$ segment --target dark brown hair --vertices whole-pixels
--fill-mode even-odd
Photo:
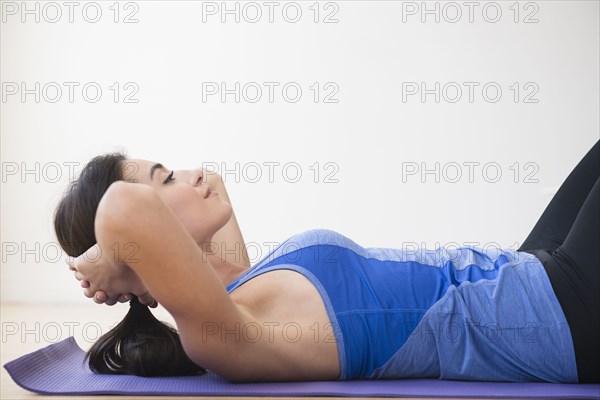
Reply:
[[[177,331],[171,326],[156,319],[148,307],[139,303],[137,296],[132,297],[128,313],[120,323],[97,340],[86,355],[91,370],[98,373],[115,374],[132,374],[142,376],[159,376],[192,375],[206,372],[206,370],[193,363],[185,353]],[[97,208],[102,197],[112,183],[123,179],[122,163],[126,160],[125,154],[118,152],[96,156],[83,168],[77,180],[71,182],[54,215],[54,227],[57,238],[62,248],[69,256],[76,257],[82,254],[96,243],[94,224]]]

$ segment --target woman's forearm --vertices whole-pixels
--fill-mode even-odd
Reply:
[[[124,263],[136,273],[155,299],[166,308],[176,318],[183,315],[192,315],[196,318],[201,315],[209,320],[237,318],[236,309],[218,276],[194,240],[174,214],[164,203],[150,186],[115,181],[108,189],[99,205],[96,217],[96,234],[98,243],[102,246],[118,246],[114,256],[117,263]],[[126,258],[124,247],[135,246],[135,253]]]
[[[98,206],[95,218],[94,227],[97,242],[104,251],[111,250],[111,261],[118,266],[122,266],[136,262],[135,254],[137,253],[136,244],[132,238],[127,238],[129,231],[127,223],[128,219],[136,214],[136,207],[139,211],[140,202],[154,195],[153,189],[148,186],[120,181],[111,184],[103,196]],[[134,251],[124,251],[126,247],[134,247]],[[117,235],[121,240],[116,240]]]

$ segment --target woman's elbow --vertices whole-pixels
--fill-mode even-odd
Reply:
[[[145,210],[152,202],[161,201],[153,189],[146,185],[131,183],[122,181],[118,181],[111,184],[104,194],[98,206],[95,218],[95,225],[96,235],[101,231],[114,230],[122,232],[130,225],[134,219],[142,217],[140,211]]]

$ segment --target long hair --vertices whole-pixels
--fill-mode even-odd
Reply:
[[[148,307],[142,304],[133,295],[128,313],[120,323],[97,340],[86,355],[91,370],[97,373],[116,374],[130,374],[142,376],[159,376],[192,375],[206,372],[205,369],[193,363],[185,353],[177,331],[169,325],[156,319]],[[80,255],[96,243],[94,228],[94,222],[99,202],[106,191],[112,183],[123,179],[122,165],[126,158],[125,154],[118,152],[96,156],[85,166],[77,180],[71,182],[55,211],[54,218],[55,233],[62,248],[69,256],[75,257]]]

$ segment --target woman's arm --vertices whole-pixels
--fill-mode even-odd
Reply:
[[[150,186],[115,181],[109,188],[100,202],[96,216],[95,227],[98,244],[104,248],[117,245],[119,250],[115,252],[117,263],[126,263],[141,279],[152,296],[172,314],[176,321],[185,350],[193,361],[226,377],[236,377],[235,362],[244,352],[245,343],[233,340],[221,340],[220,335],[202,336],[204,324],[231,326],[253,322],[253,318],[233,303],[217,274],[189,233]],[[92,290],[103,290],[111,297],[111,287],[95,287],[95,283],[90,280]],[[135,248],[134,254],[129,250],[133,244]]]
[[[211,249],[204,249],[208,260],[214,265],[219,262],[226,261],[246,269],[250,268],[250,264],[246,246],[232,206],[232,215],[229,221],[218,231],[213,236],[212,241],[213,245]],[[74,271],[76,279],[80,281],[86,296],[94,299],[95,303],[102,304],[113,305],[119,302],[124,302],[129,300],[130,296],[126,293],[116,297],[108,295],[102,291],[94,292],[90,287],[88,281],[84,279],[82,274],[70,264],[70,269]],[[203,177],[213,190],[217,191],[223,200],[228,201],[231,205],[231,201],[221,177],[218,173],[203,170]],[[140,301],[144,304],[155,307],[154,299],[147,293],[141,296],[137,294]],[[95,263],[95,266],[100,263]]]
[[[234,212],[233,211],[230,220],[218,231],[214,235],[212,241],[215,246],[215,251],[214,255],[224,260],[247,269],[251,267],[248,255],[247,248]],[[206,181],[214,191],[218,192],[221,198],[231,204],[233,210],[233,204],[232,204],[221,176],[217,173],[203,170]]]

